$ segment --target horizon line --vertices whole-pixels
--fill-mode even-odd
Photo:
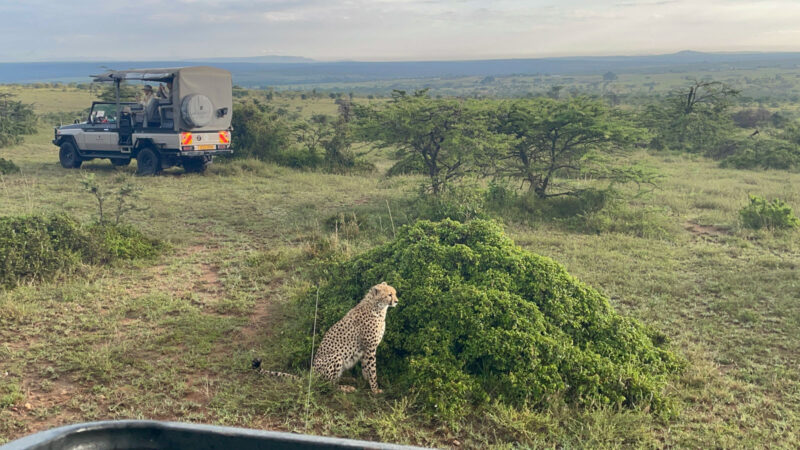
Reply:
[[[800,54],[800,50],[789,51],[785,50],[777,51],[755,51],[749,50],[735,51],[701,51],[687,49],[663,53],[598,54],[570,54],[543,56],[491,56],[471,58],[437,59],[338,59],[322,60],[302,56],[286,55],[227,56],[147,59],[88,58],[74,59],[5,60],[0,60],[0,64],[47,63],[103,63],[126,62],[198,62],[225,61],[246,63],[249,61],[233,61],[244,59],[274,58],[299,59],[304,61],[273,62],[277,64],[343,63],[348,62],[382,63],[403,62],[411,63],[436,62],[467,62],[488,61],[535,60],[589,58],[629,58],[653,56],[667,56],[688,53],[707,55],[746,55],[769,54]]]

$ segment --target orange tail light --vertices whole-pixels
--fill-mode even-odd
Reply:
[[[220,131],[219,134],[219,142],[225,144],[230,143],[230,132],[228,131]]]
[[[191,145],[193,140],[192,134],[188,132],[184,132],[180,134],[181,141],[181,145]]]

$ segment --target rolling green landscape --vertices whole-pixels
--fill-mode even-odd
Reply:
[[[234,158],[217,158],[205,174],[188,174],[176,167],[153,177],[135,177],[136,166],[114,167],[106,160],[85,162],[79,170],[60,167],[52,127],[79,117],[99,92],[78,84],[0,85],[0,94],[29,106],[38,117],[33,132],[0,148],[0,156],[19,168],[0,175],[0,219],[67,215],[88,243],[107,232],[95,255],[83,255],[43,276],[30,275],[0,286],[0,443],[69,423],[116,419],[149,419],[206,423],[439,447],[490,448],[795,448],[800,440],[800,240],[795,217],[800,209],[800,71],[793,67],[687,72],[432,78],[283,86],[278,89],[234,88]],[[432,412],[418,379],[410,392],[377,368],[383,395],[373,395],[357,370],[351,374],[356,393],[343,393],[316,379],[308,390],[307,366],[296,363],[313,321],[308,301],[318,292],[337,293],[337,267],[394,244],[421,220],[441,221],[449,218],[459,222],[491,221],[522,250],[554,260],[576,279],[601,293],[616,313],[648,329],[647,342],[675,357],[670,369],[656,374],[647,398],[573,394],[568,385],[550,390],[541,398],[510,402],[486,387],[487,398],[469,403],[461,413]],[[545,177],[510,157],[557,126],[587,143]],[[441,150],[454,158],[434,167],[418,142],[441,131]],[[105,193],[106,213],[119,211],[119,236],[100,225],[97,191]],[[250,366],[255,357],[271,368],[301,374],[301,381],[259,376]],[[697,105],[683,107],[688,90],[697,88]],[[430,114],[431,129],[420,130],[419,111]],[[655,360],[644,357],[629,364],[647,368]],[[434,124],[437,112],[445,116],[440,129]],[[390,334],[394,310],[386,316]]]

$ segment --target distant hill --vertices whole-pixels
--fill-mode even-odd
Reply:
[[[214,63],[294,63],[302,63],[315,62],[315,60],[309,58],[294,56],[283,56],[271,55],[269,56],[241,57],[225,57],[215,58],[195,59],[187,60],[187,62]]]
[[[610,71],[617,73],[677,72],[736,68],[741,69],[765,67],[800,68],[800,53],[705,53],[690,51],[683,51],[672,54],[635,56],[566,57],[552,58],[451,61],[373,62],[346,61],[338,62],[318,62],[306,58],[273,56],[245,58],[217,58],[187,61],[90,62],[70,62],[0,63],[0,83],[27,83],[41,81],[88,82],[90,74],[100,73],[106,68],[119,69],[210,64],[230,70],[237,85],[248,86],[310,85],[326,83],[339,83],[421,78],[479,76],[497,76],[527,74],[600,74]]]

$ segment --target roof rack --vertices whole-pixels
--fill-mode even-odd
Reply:
[[[143,69],[121,70],[112,70],[99,75],[91,75],[95,82],[102,82],[122,80],[138,80],[161,81],[166,81],[171,79],[183,68],[179,67],[177,68],[165,68]]]

